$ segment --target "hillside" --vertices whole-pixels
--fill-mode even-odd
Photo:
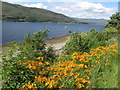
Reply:
[[[89,19],[77,18],[73,18],[74,20],[85,23],[92,24],[94,24],[105,25],[109,22],[107,20],[103,19]]]
[[[37,8],[27,7],[15,4],[11,4],[6,2],[2,2],[2,20],[4,21],[19,22],[45,22],[60,23],[81,23],[77,21],[62,14],[56,13],[48,10]]]

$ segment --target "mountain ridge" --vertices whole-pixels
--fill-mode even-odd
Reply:
[[[64,15],[59,13],[54,12],[49,10],[37,8],[30,7],[26,7],[21,5],[16,4],[12,4],[5,2],[1,1],[2,3],[2,21],[19,22],[41,22],[56,23],[75,23],[80,24],[82,23],[78,21]]]

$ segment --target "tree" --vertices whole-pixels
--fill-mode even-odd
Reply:
[[[108,19],[108,24],[105,26],[106,28],[111,27],[118,29],[120,28],[120,12],[117,12],[111,16],[110,19],[109,21]]]

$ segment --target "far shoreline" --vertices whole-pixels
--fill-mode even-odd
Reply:
[[[81,23],[83,22],[77,23],[64,23],[57,22],[54,23],[60,24],[90,24],[88,23],[83,23],[85,22]],[[53,23],[55,22],[18,22],[19,23]],[[13,21],[0,21],[1,22],[15,22]]]

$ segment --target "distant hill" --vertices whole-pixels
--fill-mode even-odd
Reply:
[[[4,21],[19,22],[43,22],[58,23],[80,23],[80,22],[73,19],[62,14],[56,13],[48,10],[37,8],[27,7],[15,4],[11,4],[6,2],[2,2],[2,20]]]
[[[77,18],[73,18],[73,19],[78,21],[81,22],[91,24],[97,24],[101,25],[105,25],[109,22],[105,19],[89,19]]]

